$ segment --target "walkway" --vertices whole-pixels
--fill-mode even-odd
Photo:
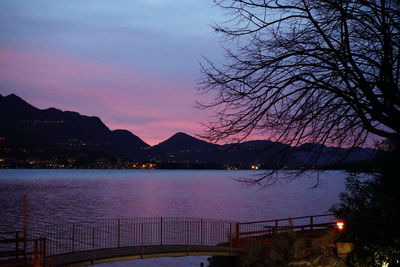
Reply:
[[[109,248],[92,250],[75,252],[54,255],[47,258],[47,262],[51,265],[56,266],[64,265],[73,266],[89,265],[95,263],[100,263],[127,260],[148,258],[163,257],[201,256],[237,256],[243,249],[237,248],[210,246],[203,246],[197,245],[193,246],[179,245],[156,245],[152,246],[137,247],[139,246],[116,248]]]

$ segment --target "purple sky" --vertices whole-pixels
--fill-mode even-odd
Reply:
[[[196,89],[200,74],[199,62],[206,56],[217,61],[223,61],[223,53],[218,35],[214,33],[209,25],[225,20],[221,10],[213,6],[212,0],[39,0],[35,1],[17,0],[0,0],[0,94],[5,95],[15,93],[37,107],[42,108],[55,107],[64,110],[74,110],[86,115],[100,117],[106,125],[112,129],[128,129],[153,146],[179,131],[194,134],[201,132],[200,122],[207,122],[211,113],[194,108],[196,100],[206,100]]]

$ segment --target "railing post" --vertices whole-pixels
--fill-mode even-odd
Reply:
[[[160,222],[160,245],[163,245],[163,217],[161,217]]]
[[[23,198],[23,221],[24,239],[24,258],[26,261],[27,257],[27,238],[28,220],[28,199],[27,195],[24,195]]]
[[[230,247],[230,257],[232,254],[233,241],[232,230],[232,221],[229,225],[229,231]]]
[[[186,232],[187,248],[187,256],[189,256],[189,222],[187,219],[186,224]]]
[[[24,256],[24,260],[28,259],[27,258],[27,231],[28,230],[24,229],[23,244]]]
[[[143,259],[144,250],[143,245],[144,247],[144,232],[143,223],[141,223],[141,259]]]
[[[117,245],[119,249],[120,245],[120,219],[118,219],[118,227],[117,225],[118,229],[117,230],[118,232],[117,235],[118,233],[117,238]]]
[[[15,242],[16,240],[15,247],[16,253],[15,257],[18,258],[19,258],[19,233],[18,231],[14,232],[16,233],[16,237]]]
[[[71,239],[72,245],[72,252],[75,252],[75,223],[73,223],[72,226],[72,231],[71,235],[72,235]]]
[[[240,243],[240,223],[236,223],[235,227],[236,226],[235,236],[236,240],[236,246],[239,247]]]
[[[275,222],[274,235],[276,235],[278,233],[279,221],[277,220],[275,220]]]
[[[92,255],[91,264],[94,264],[95,256],[95,227],[93,227],[92,230]]]
[[[313,229],[313,220],[314,222],[313,218],[314,220],[313,216],[310,216],[310,226],[312,231]]]
[[[34,242],[34,248],[32,260],[33,262],[33,266],[36,266],[38,258],[38,239],[35,239]]]
[[[47,248],[47,239],[45,238],[43,238],[43,248],[42,246],[43,252],[42,254],[43,258],[43,266],[46,266],[46,260],[47,250],[46,252]]]
[[[200,224],[200,244],[203,245],[203,219],[201,219]]]

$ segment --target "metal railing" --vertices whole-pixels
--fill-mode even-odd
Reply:
[[[192,246],[197,245],[220,246],[229,246],[233,236],[236,222],[207,219],[158,217],[159,218],[127,218],[104,220],[93,222],[85,222],[66,224],[35,229],[30,229],[27,236],[32,239],[39,238],[46,238],[46,255],[50,256],[59,254],[108,248],[115,248],[136,246],[171,245],[185,245]]]
[[[2,249],[7,257],[6,248],[10,249],[8,256],[17,258],[22,257],[27,258],[39,266],[43,266],[46,258],[50,260],[53,256],[58,256],[67,254],[73,257],[68,253],[85,254],[92,254],[89,258],[93,261],[100,256],[107,259],[107,253],[111,253],[111,250],[129,248],[134,247],[141,250],[142,258],[144,249],[158,245],[161,251],[166,246],[184,247],[188,253],[196,246],[212,246],[230,250],[231,256],[232,248],[240,248],[240,242],[250,237],[267,236],[272,236],[288,230],[301,231],[322,229],[336,223],[333,214],[316,215],[260,221],[244,222],[195,218],[173,218],[169,217],[143,218],[125,218],[65,224],[38,228],[31,228],[26,232],[16,232],[0,233],[0,257]]]

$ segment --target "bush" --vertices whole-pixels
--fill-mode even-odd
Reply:
[[[261,239],[249,245],[241,256],[239,262],[239,266],[250,266],[254,267],[263,266],[287,266],[289,262],[301,259],[304,259],[314,255],[325,256],[333,255],[334,254],[332,246],[336,237],[335,233],[332,231],[326,231],[319,239],[313,240],[305,238],[301,233],[297,233],[291,230],[276,236],[273,241],[273,245],[267,240]]]
[[[400,203],[400,182],[399,167],[400,151],[398,145],[386,144],[386,148],[387,152],[381,155],[377,160],[381,169],[378,172],[367,177],[365,175],[355,174],[350,175],[347,179],[345,192],[341,194],[341,202],[333,207],[332,210],[337,216],[344,219],[346,223],[344,238],[354,243],[355,247],[354,251],[350,256],[348,260],[349,265],[354,266],[382,266],[382,264],[387,263],[391,266],[399,266],[400,254],[400,211],[399,207]]]

